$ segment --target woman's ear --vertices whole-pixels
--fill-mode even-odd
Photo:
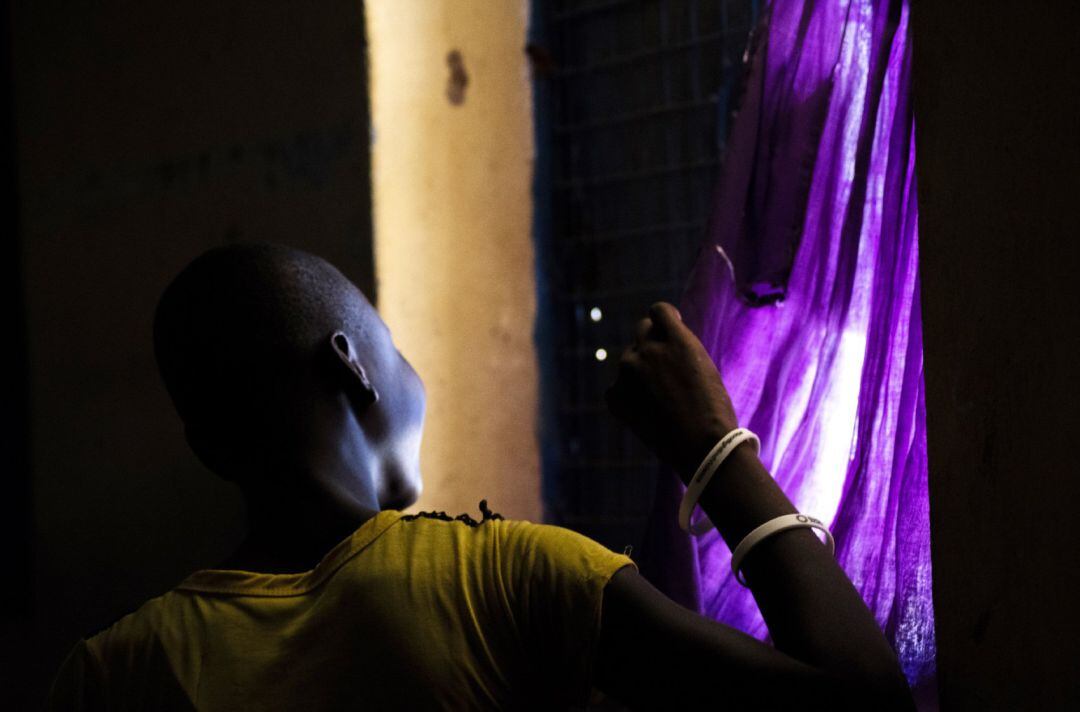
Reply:
[[[334,358],[334,363],[339,375],[345,379],[347,393],[357,398],[358,402],[366,407],[378,402],[379,394],[369,379],[357,356],[357,352],[348,336],[343,331],[336,331],[330,336],[329,345]]]

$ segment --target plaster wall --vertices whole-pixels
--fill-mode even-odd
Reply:
[[[375,0],[367,4],[371,75],[375,248],[380,310],[404,355],[413,363],[428,387],[428,415],[421,460],[426,488],[416,508],[477,515],[480,498],[506,517],[540,520],[540,456],[537,445],[537,366],[532,337],[536,303],[531,223],[533,147],[530,82],[525,52],[528,3],[481,0]]]

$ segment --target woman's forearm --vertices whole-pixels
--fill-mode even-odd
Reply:
[[[894,654],[865,603],[822,541],[809,528],[784,531],[757,544],[740,567],[761,611],[777,649],[839,677],[863,683],[869,680],[910,703],[910,697]],[[748,532],[768,520],[798,511],[760,462],[749,444],[742,444],[728,457],[703,493],[699,504],[732,550]],[[692,473],[681,473],[685,482]]]

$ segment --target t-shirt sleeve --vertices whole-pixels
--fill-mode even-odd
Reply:
[[[84,640],[80,640],[72,650],[61,666],[53,682],[50,692],[47,707],[48,711],[83,712],[98,712],[106,709],[104,678],[100,664]]]
[[[542,679],[551,681],[553,696],[566,704],[583,705],[588,703],[592,686],[593,669],[599,632],[604,588],[616,571],[626,566],[638,567],[628,556],[614,553],[602,545],[576,532],[556,526],[517,521],[508,523],[504,554],[501,564],[510,589],[510,600],[521,637]]]

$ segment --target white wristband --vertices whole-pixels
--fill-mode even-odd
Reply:
[[[756,453],[760,453],[760,439],[752,432],[743,428],[737,428],[726,435],[716,444],[702,462],[688,484],[678,512],[678,522],[682,529],[696,536],[700,536],[712,529],[713,525],[707,518],[700,521],[692,527],[690,523],[690,516],[702,493],[719,467],[735,448],[747,441],[753,441]]]
[[[824,544],[829,547],[830,555],[834,553],[835,549],[834,539],[831,533],[819,519],[803,514],[789,514],[772,519],[757,527],[745,536],[732,553],[731,566],[736,578],[743,587],[747,585],[740,571],[741,564],[752,548],[768,537],[783,531],[798,528],[811,528],[818,529],[826,534]]]

